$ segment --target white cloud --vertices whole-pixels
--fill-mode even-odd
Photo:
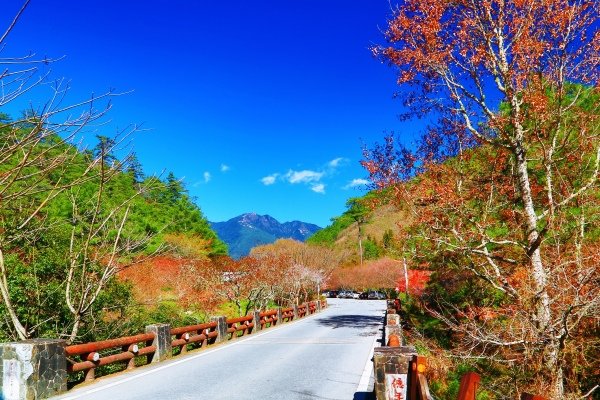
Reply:
[[[230,170],[231,169],[229,165],[223,164],[221,164],[220,169],[220,171],[224,173]]]
[[[344,189],[355,188],[355,187],[364,186],[370,184],[370,181],[369,181],[365,179],[357,178],[358,179],[354,179],[345,186],[344,185]]]
[[[342,164],[347,162],[348,161],[347,159],[342,157],[338,157],[330,161],[327,165],[331,168],[336,168],[340,166]]]
[[[317,193],[325,194],[325,185],[321,183],[317,184],[315,184],[311,186],[311,190]]]
[[[285,176],[288,181],[293,184],[300,183],[305,183],[318,182],[323,177],[324,173],[315,171],[308,170],[298,171],[289,170]]]
[[[204,183],[208,183],[211,179],[211,175],[210,172],[206,171],[203,174]]]
[[[268,186],[274,184],[279,174],[275,173],[275,174],[270,175],[262,178],[261,181],[265,186]]]

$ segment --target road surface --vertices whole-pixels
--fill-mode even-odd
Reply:
[[[372,370],[371,353],[382,333],[386,301],[339,299],[328,299],[329,307],[322,312],[303,319],[259,332],[242,339],[153,365],[99,379],[94,383],[81,385],[61,396],[52,399],[107,399],[112,400],[183,399],[278,399],[304,399],[361,400],[369,398],[368,392],[372,389]]]

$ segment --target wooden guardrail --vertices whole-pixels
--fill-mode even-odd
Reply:
[[[226,320],[227,326],[228,339],[232,340],[237,338],[251,333],[255,325],[253,321],[255,316],[251,315],[247,315],[247,316],[235,318],[228,319]]]
[[[193,325],[172,328],[166,324],[160,324],[147,327],[147,333],[101,341],[65,346],[65,352],[67,359],[67,373],[74,374],[85,370],[84,381],[95,380],[97,368],[106,365],[124,363],[126,369],[132,369],[137,366],[159,361],[178,355],[187,353],[190,349],[204,348],[214,343],[233,340],[276,325],[285,322],[290,322],[296,319],[302,318],[326,308],[326,300],[308,303],[293,307],[270,310],[260,312],[256,311],[246,316],[234,318],[212,317],[210,322]]]
[[[260,329],[264,329],[275,325],[279,322],[278,311],[276,310],[271,310],[262,312],[259,313],[260,321]]]
[[[301,318],[307,315],[308,312],[308,308],[306,304],[302,304],[304,305],[297,306],[297,317],[300,318]]]
[[[290,308],[283,308],[282,311],[282,322],[289,322],[293,320],[295,316],[294,308],[292,307],[288,307]]]
[[[85,380],[88,381],[95,379],[95,371],[97,367],[119,362],[127,362],[127,369],[131,369],[135,367],[135,359],[139,356],[152,355],[156,350],[156,346],[151,345],[156,335],[150,333],[82,344],[67,346],[65,349],[67,359],[70,363],[67,368],[67,373],[75,373],[81,371],[85,371]],[[101,355],[100,351],[111,350]]]
[[[172,340],[171,345],[173,350],[180,349],[179,354],[185,354],[188,350],[189,345],[193,345],[197,348],[202,347],[206,347],[209,343],[213,344],[219,334],[216,330],[218,323],[216,322],[210,322],[201,324],[180,327],[171,329],[170,332],[171,336],[175,336],[175,339]]]

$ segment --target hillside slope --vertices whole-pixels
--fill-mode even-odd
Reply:
[[[377,193],[372,192],[356,200],[368,204],[365,215],[361,218],[360,227],[364,259],[376,259],[383,256],[394,256],[394,245],[398,242],[394,238],[398,236],[402,226],[411,224],[411,219],[409,214],[401,210],[396,206],[386,201],[384,197]],[[339,252],[343,264],[348,265],[358,264],[360,260],[359,249],[359,225],[350,208],[340,216],[332,218],[332,223],[307,239],[307,243],[331,248]]]

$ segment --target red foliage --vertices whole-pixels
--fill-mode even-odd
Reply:
[[[335,269],[327,282],[327,288],[332,289],[351,289],[361,291],[371,288],[393,288],[398,277],[402,270],[402,266],[401,262],[386,258],[367,262],[363,266],[343,267]]]
[[[421,296],[430,279],[432,272],[424,270],[408,270],[408,290],[409,294],[415,296]],[[398,280],[396,289],[400,292],[406,292],[406,281],[404,275],[401,275]]]
[[[203,263],[195,260],[168,256],[159,256],[123,270],[117,274],[119,278],[132,284],[135,297],[140,303],[151,305],[163,300],[173,300],[183,307],[200,304],[207,309],[215,305],[215,300],[212,294],[199,289],[196,280],[192,275],[209,267]]]

